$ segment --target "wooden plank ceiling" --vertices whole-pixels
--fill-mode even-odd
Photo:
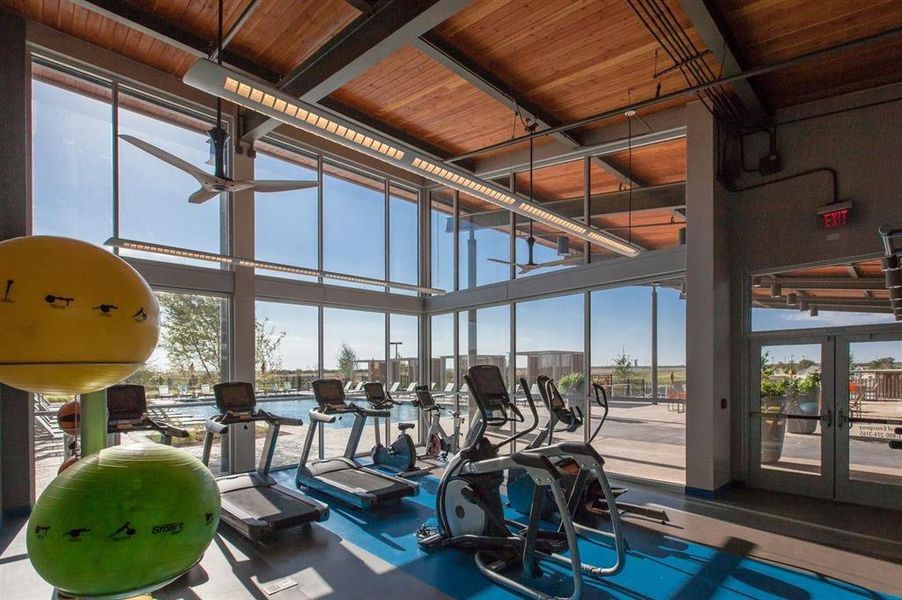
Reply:
[[[750,67],[765,65],[883,32],[902,26],[902,1],[890,0],[719,0],[727,26],[736,38]],[[763,90],[774,107],[779,108],[902,80],[902,40],[897,36],[890,41],[854,50],[753,79]]]
[[[279,74],[286,74],[312,54],[361,13],[344,0],[263,0],[231,42],[229,49]],[[0,5],[56,29],[178,77],[182,76],[197,58],[190,54],[66,0],[0,0]],[[201,38],[210,40],[212,49],[217,36],[217,0],[127,0],[129,4],[150,12]],[[250,0],[224,0],[223,10],[225,32],[236,21]]]
[[[547,0],[539,3],[526,0],[477,0],[436,28],[433,32],[522,96],[564,123],[655,96],[658,80],[664,94],[686,85],[677,70],[656,81],[652,74],[672,64],[662,51],[656,56],[657,42],[624,0]],[[405,46],[335,92],[331,98],[366,113],[395,128],[410,132],[455,155],[506,140],[523,132],[522,124],[514,118],[512,105],[506,107],[414,48]],[[674,0],[666,0],[698,47],[704,47]],[[661,108],[687,102],[687,98]]]

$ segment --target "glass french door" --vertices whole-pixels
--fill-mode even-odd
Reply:
[[[837,341],[837,414],[835,436],[837,445],[835,495],[838,500],[902,509],[902,336],[897,335],[853,335],[839,337]]]
[[[846,334],[808,337],[768,338],[753,341],[751,345],[749,427],[749,472],[752,486],[843,501],[897,508],[902,507],[902,336],[868,334],[862,335]]]

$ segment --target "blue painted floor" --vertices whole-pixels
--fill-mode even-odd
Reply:
[[[713,548],[639,527],[630,527],[627,537],[630,547],[623,572],[600,582],[584,576],[585,598],[605,598],[644,599],[677,598],[681,599],[774,598],[797,600],[829,598],[896,598],[818,574],[779,567],[745,556],[750,549],[749,541],[732,538],[722,548]],[[415,532],[425,521],[434,524],[435,491],[439,480],[431,476],[419,479],[420,495],[404,500],[401,505],[368,512],[348,507],[326,496],[319,496],[331,506],[331,518],[321,525],[335,534],[455,598],[487,600],[518,597],[490,583],[478,570],[471,555],[457,550],[444,550],[434,554],[427,554],[418,548]],[[614,551],[607,543],[581,539],[580,546],[583,561],[597,565],[608,565],[613,561]],[[551,575],[542,587],[545,591],[567,596],[570,591],[569,573],[550,565],[546,569]],[[294,486],[294,469],[272,473],[279,481],[288,486]]]

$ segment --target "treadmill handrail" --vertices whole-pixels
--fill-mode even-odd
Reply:
[[[323,413],[316,409],[312,409],[308,412],[310,420],[322,423],[334,423],[337,419],[337,415],[341,413]]]
[[[221,423],[217,418],[221,416],[219,415],[207,419],[205,423],[205,430],[213,434],[225,435],[228,431],[228,425]]]

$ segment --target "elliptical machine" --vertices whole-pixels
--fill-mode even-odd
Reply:
[[[598,516],[610,517],[609,505],[599,483],[581,473],[575,460],[565,457],[554,465],[563,473],[562,484],[568,495],[571,510],[576,517],[582,511]],[[554,382],[546,376],[538,376],[536,385],[549,412],[549,419],[541,433],[536,436],[527,448],[536,448],[552,442],[555,433],[572,432],[584,425],[583,414],[579,406],[567,406]],[[534,486],[528,477],[517,471],[510,472],[507,485],[509,505],[522,514],[528,514],[531,509],[531,499]],[[616,506],[620,515],[631,514],[642,516],[665,524],[670,522],[666,512],[662,510],[619,501],[620,496],[626,493],[628,488],[611,488],[617,501]],[[606,393],[602,385],[592,382],[594,399],[603,412],[599,423],[589,438],[588,445],[594,441],[605,422],[609,409]],[[546,496],[542,509],[544,518],[550,518],[554,508],[550,497]],[[532,396],[525,379],[521,379],[521,386],[530,401]],[[564,427],[558,428],[560,422]]]
[[[485,435],[488,427],[526,422],[509,395],[500,371],[495,365],[478,365],[470,368],[465,378],[479,412],[473,423],[467,446],[450,460],[440,481],[436,496],[437,531],[421,528],[419,546],[429,552],[450,547],[475,551],[475,561],[481,572],[494,582],[529,597],[546,599],[555,597],[512,578],[504,573],[508,568],[520,564],[525,580],[538,579],[542,574],[539,561],[550,561],[568,565],[572,573],[573,591],[567,598],[581,597],[584,573],[596,577],[610,576],[620,571],[624,565],[625,547],[618,513],[612,513],[612,533],[598,532],[613,539],[616,555],[615,563],[605,568],[581,563],[576,532],[560,481],[561,474],[550,459],[565,456],[574,457],[580,467],[595,474],[604,490],[605,495],[613,504],[614,498],[602,468],[604,460],[587,444],[566,442],[500,456],[499,449],[532,432],[539,425],[535,403],[526,397],[534,420],[530,427],[494,443]],[[505,520],[500,492],[504,471],[513,468],[523,469],[535,485],[528,525]],[[562,518],[557,532],[539,529],[540,505],[546,493],[550,493]]]
[[[445,432],[440,422],[441,410],[448,410],[436,403],[427,385],[421,385],[415,387],[415,394],[414,405],[422,410],[426,428],[425,441],[426,439],[425,454],[420,458],[447,460],[449,453],[454,455],[458,450],[458,443],[462,419],[458,411],[450,411],[453,421],[453,434],[451,435]]]
[[[399,473],[408,473],[416,471],[416,450],[414,442],[406,430],[416,427],[413,423],[398,423],[399,434],[397,439],[388,446],[383,445],[381,441],[379,417],[373,417],[375,433],[375,444],[371,451],[371,455],[374,465],[388,468]],[[375,410],[389,410],[400,403],[393,400],[380,382],[369,382],[364,384],[364,391],[371,408]],[[385,432],[387,442],[389,435],[389,417],[385,417]]]

